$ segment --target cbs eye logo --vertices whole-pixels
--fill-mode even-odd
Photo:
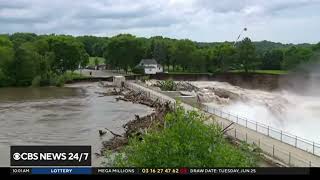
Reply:
[[[20,153],[14,153],[13,155],[13,159],[17,161],[20,160],[21,156],[20,158]]]

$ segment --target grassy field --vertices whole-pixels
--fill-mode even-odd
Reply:
[[[105,64],[105,59],[101,57],[91,57],[89,58],[89,62],[88,66],[95,66],[95,59],[97,58],[99,63],[100,64],[98,65]]]
[[[82,74],[81,74],[78,72],[74,72],[72,73],[71,71],[67,71],[64,76],[66,76],[64,77],[68,80],[76,79],[80,79],[88,77],[89,76],[86,76]]]
[[[268,74],[274,74],[279,75],[284,74],[288,74],[288,71],[284,70],[253,70],[255,71],[250,71],[248,72],[253,73]],[[232,70],[234,71],[229,71],[232,72],[245,72],[242,70]]]

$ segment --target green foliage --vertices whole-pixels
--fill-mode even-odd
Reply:
[[[150,79],[149,76],[143,76],[143,78],[142,76],[140,80],[143,82],[145,82]]]
[[[125,70],[127,72],[129,68],[133,69],[140,61],[143,57],[145,54],[146,50],[143,44],[144,41],[131,35],[123,34],[111,38],[109,43],[104,54],[105,59],[108,59],[108,61],[113,68],[121,68]]]
[[[304,65],[314,63],[320,61],[320,43],[314,45],[306,44],[287,44],[275,43],[267,41],[253,42],[247,38],[240,42],[237,47],[234,47],[232,42],[214,43],[198,43],[188,40],[178,40],[166,38],[160,36],[148,38],[141,38],[133,36],[129,34],[121,34],[110,38],[104,37],[84,36],[76,37],[64,35],[37,35],[33,33],[15,33],[11,35],[0,35],[0,87],[7,86],[31,86],[34,79],[39,80],[38,76],[40,76],[40,85],[44,85],[61,84],[56,82],[61,81],[57,77],[62,76],[68,71],[75,71],[79,66],[84,67],[88,65],[105,64],[114,69],[122,69],[126,71],[132,70],[138,74],[142,73],[142,69],[135,69],[135,67],[142,59],[149,58],[155,58],[164,68],[167,72],[194,73],[207,73],[226,72],[236,70],[242,70],[245,72],[252,72],[256,70],[292,70]],[[98,62],[94,59],[88,57],[90,56],[98,58]]]
[[[248,70],[252,70],[256,68],[257,66],[257,60],[256,56],[255,47],[254,45],[249,38],[246,38],[239,43],[238,56],[239,56],[238,61],[239,65],[243,68],[246,73],[250,71]]]
[[[14,69],[15,74],[13,76],[16,81],[15,85],[22,86],[27,86],[31,85],[32,80],[40,73],[40,63],[39,63],[41,58],[39,54],[38,53],[34,51],[34,47],[31,42],[26,42],[28,43],[24,43],[18,47],[15,54]]]
[[[162,89],[160,90],[167,91],[176,91],[177,87],[177,85],[174,81],[170,79],[171,80],[159,81],[158,80],[158,85],[156,85]]]
[[[0,35],[0,87],[7,86],[28,86],[33,85],[35,86],[63,84],[64,78],[62,77],[67,70],[74,70],[78,68],[79,64],[84,64],[88,63],[89,59],[88,55],[83,47],[82,43],[77,41],[76,39],[71,36],[57,36],[53,35],[47,36],[39,36],[29,33],[16,33],[10,36]]]
[[[231,145],[223,136],[221,128],[215,124],[207,125],[203,124],[204,117],[195,111],[186,113],[184,109],[179,106],[175,111],[167,114],[165,118],[165,126],[163,130],[159,131],[154,130],[144,135],[142,142],[137,138],[130,138],[129,143],[122,152],[111,157],[109,153],[107,157],[111,165],[117,167],[255,167],[257,163],[257,155],[252,152],[250,152],[247,145],[243,145],[238,147]]]
[[[63,73],[67,71],[68,70],[75,70],[81,62],[82,55],[83,55],[81,51],[80,52],[81,45],[76,42],[72,39],[64,37],[54,37],[50,39],[50,49],[54,52],[55,56],[53,70],[54,70],[59,73]]]
[[[145,71],[143,67],[135,67],[132,71],[133,73],[138,74],[145,74]]]
[[[106,60],[104,58],[100,57],[89,57],[89,61],[88,65],[91,66],[95,66],[96,62],[96,59],[98,61],[98,65],[106,64],[105,63]]]
[[[0,87],[7,86],[11,85],[13,80],[12,81],[11,75],[13,72],[14,54],[13,45],[9,39],[8,37],[0,37]]]
[[[261,68],[265,70],[278,70],[282,69],[282,65],[284,57],[284,54],[282,50],[278,49],[272,49],[274,50],[270,50],[266,52],[265,52],[262,58],[262,66]]]
[[[310,59],[313,55],[313,51],[311,49],[302,47],[292,47],[285,51],[285,55],[282,66],[283,66],[284,69],[295,69],[300,65],[308,63]]]

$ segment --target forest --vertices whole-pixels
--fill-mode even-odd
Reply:
[[[272,70],[293,71],[303,64],[310,64],[319,62],[320,48],[320,43],[314,44],[285,44],[266,41],[254,42],[249,38],[245,38],[241,41],[237,43],[231,42],[217,42],[209,43],[197,42],[186,39],[179,40],[158,36],[149,38],[139,37],[129,34],[121,34],[111,37],[83,36],[59,35],[54,34],[42,35],[31,33],[0,34],[0,87],[13,86],[33,86],[62,85],[75,70],[86,67],[89,63],[89,57],[103,57],[109,68],[115,70],[136,71],[136,65],[143,59],[153,58],[164,67],[164,71],[171,72],[202,73],[241,72],[249,73],[258,70]]]

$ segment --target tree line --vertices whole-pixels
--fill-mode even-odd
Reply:
[[[234,42],[210,43],[198,43],[187,39],[183,40],[170,39],[159,36],[148,38],[141,38],[133,36],[129,34],[122,34],[107,39],[103,38],[98,41],[90,45],[96,37],[89,36],[81,37],[86,47],[88,47],[87,52],[91,51],[91,56],[102,56],[106,59],[106,63],[114,69],[123,69],[126,71],[134,69],[141,59],[150,58],[156,59],[164,68],[167,71],[193,72],[204,73],[227,72],[233,70],[238,70],[246,72],[253,70],[294,70],[302,64],[311,63],[319,60],[320,43],[316,44],[297,44],[299,45],[275,43],[267,41],[253,42],[247,37],[235,45]]]
[[[68,35],[37,35],[33,33],[0,34],[0,86],[28,86],[32,84],[47,85],[54,85],[62,83],[66,78],[66,72],[75,70],[81,67],[87,66],[90,57],[104,57],[107,65],[113,69],[122,69],[126,71],[134,70],[141,59],[153,58],[164,67],[166,71],[190,72],[205,73],[225,72],[236,70],[248,72],[252,70],[291,70],[297,68],[302,64],[311,63],[319,60],[320,44],[299,44],[299,45],[275,43],[267,41],[253,42],[247,37],[235,45],[231,42],[202,43],[196,42],[186,39],[180,40],[167,38],[160,36],[148,38],[138,37],[128,34],[121,34],[116,36],[110,37],[80,36],[76,37]]]
[[[28,86],[33,84],[36,85],[60,85],[64,83],[66,77],[65,76],[67,71],[75,71],[81,64],[83,65],[87,64],[89,60],[89,56],[84,47],[83,43],[71,36],[59,35],[45,35],[37,36],[36,34],[28,33],[17,33],[10,35],[0,35],[0,86]]]

